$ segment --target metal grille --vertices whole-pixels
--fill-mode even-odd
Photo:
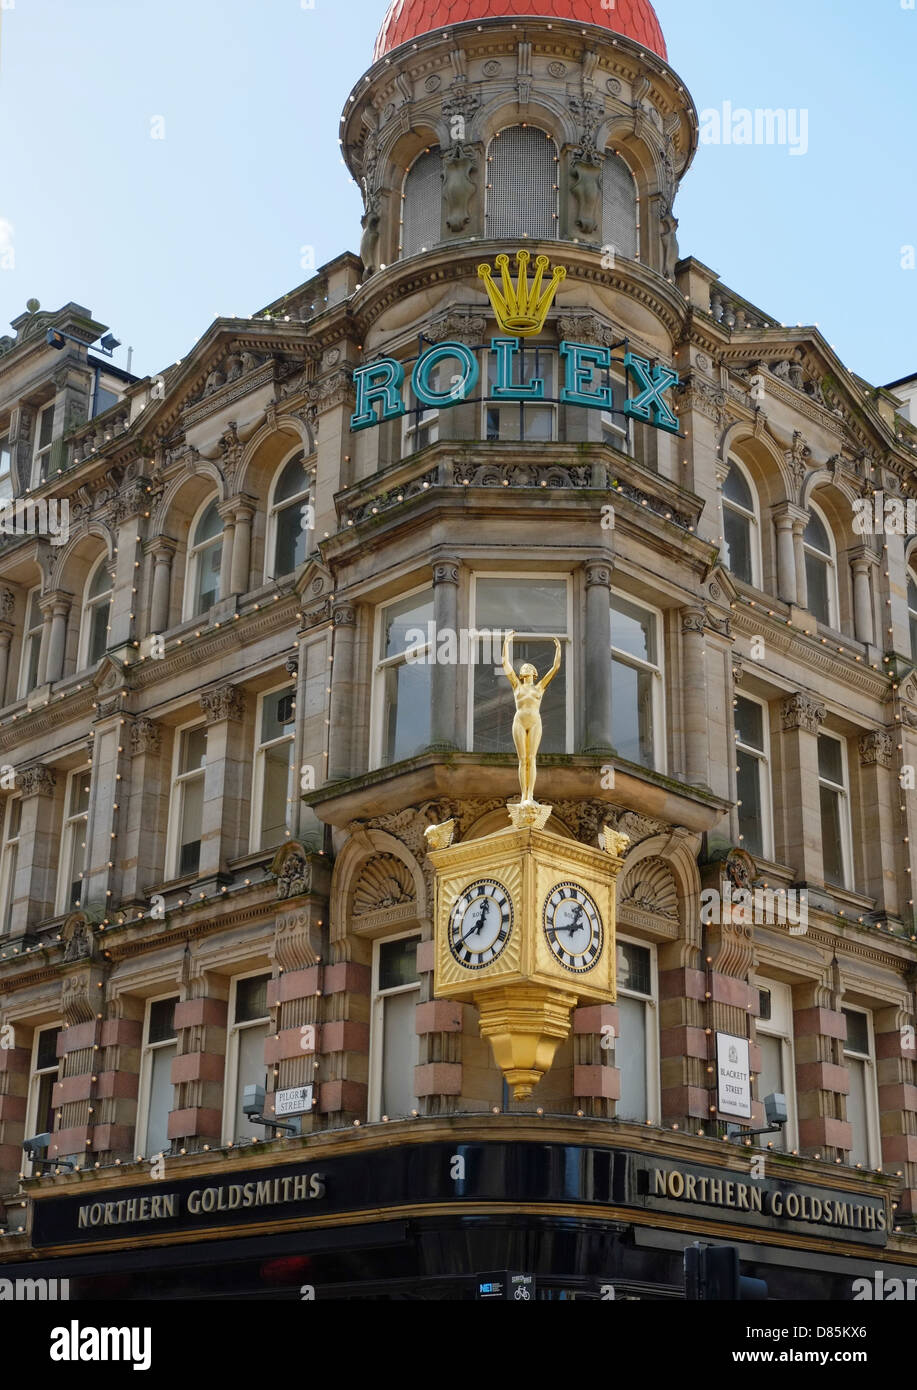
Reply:
[[[503,131],[490,142],[487,166],[486,228],[487,237],[514,239],[556,239],[558,235],[557,151],[554,139],[532,126],[514,126]]]
[[[415,255],[439,243],[441,227],[442,172],[441,150],[437,146],[417,158],[406,175],[403,188],[401,254],[403,258]]]
[[[607,151],[603,174],[603,244],[613,246],[616,254],[629,259],[636,259],[638,254],[638,207],[635,181],[626,163],[611,151]]]

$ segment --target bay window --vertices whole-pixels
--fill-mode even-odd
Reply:
[[[485,421],[484,436],[487,441],[512,441],[549,442],[557,438],[557,406],[552,402],[558,398],[557,381],[558,360],[556,352],[522,340],[520,349],[513,357],[513,381],[524,386],[537,379],[544,382],[541,398],[525,402],[515,400],[504,403],[488,400],[484,402]],[[490,350],[486,355],[488,396],[492,395],[498,380],[498,364],[496,354]]]

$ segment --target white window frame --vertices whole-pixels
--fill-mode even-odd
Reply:
[[[439,440],[440,416],[440,407],[420,407],[412,386],[408,385],[407,389],[408,409],[402,417],[402,459],[418,452]],[[439,390],[440,375],[438,367],[432,375],[434,387]]]
[[[736,699],[742,699],[762,709],[762,730],[763,746],[760,750],[740,740],[737,723],[733,720],[736,754],[742,752],[757,762],[763,826],[763,846],[760,857],[772,861],[774,856],[772,769],[769,721],[769,706],[765,701],[753,696],[742,690],[736,690]],[[743,841],[741,830],[741,816],[738,816],[739,842]],[[737,812],[740,810],[737,799]]]
[[[433,586],[428,582],[405,591],[375,606],[373,629],[373,649],[371,719],[371,771],[389,765],[383,762],[382,742],[385,710],[385,672],[390,668],[406,664],[405,651],[389,658],[379,657],[385,612],[389,606],[427,592],[433,599]],[[431,645],[427,642],[407,650],[417,654],[414,659],[421,665],[429,651]]]
[[[632,425],[628,423],[628,418],[603,409],[599,414],[603,441],[629,457],[635,457],[635,434]],[[617,377],[612,369],[608,374],[608,381],[612,390],[614,403],[617,407],[626,400],[626,383],[623,377]],[[604,385],[605,372],[601,372],[601,384]]]
[[[313,495],[314,484],[309,478],[306,468],[309,457],[302,443],[298,443],[285,457],[277,469],[272,480],[269,495],[265,550],[264,581],[269,582],[280,576],[276,572],[277,514],[297,505],[305,506],[309,504]],[[275,496],[278,483],[288,465],[300,454],[303,456],[303,474],[305,485],[303,492],[278,504]]]
[[[911,607],[911,588],[917,593],[917,574],[910,563],[907,569],[907,590],[910,644],[912,661],[917,663],[917,607]]]
[[[34,1025],[30,1061],[28,1093],[25,1132],[24,1137],[28,1139],[46,1131],[39,1129],[38,1106],[41,1078],[56,1071],[58,1080],[60,1080],[60,1057],[56,1068],[48,1067],[39,1071],[37,1066],[40,1035],[45,1032],[62,1029],[65,1025],[60,1021]],[[22,1171],[26,1177],[32,1176],[35,1170],[35,1162],[23,1152]],[[50,1145],[48,1152],[40,1157],[52,1162],[64,1155],[56,1155],[52,1158]],[[56,1113],[52,1120],[52,1133],[56,1133]]]
[[[495,580],[507,582],[526,580],[543,582],[547,579],[566,582],[566,634],[560,634],[520,631],[515,635],[522,641],[540,641],[552,643],[556,636],[561,645],[561,660],[566,679],[565,756],[574,752],[574,674],[570,659],[575,649],[574,638],[573,575],[566,571],[544,571],[540,573],[532,571],[483,571],[472,571],[469,597],[470,613],[469,629],[476,629],[477,587],[479,580]],[[474,680],[475,666],[472,662],[468,667],[466,713],[466,751],[473,752],[475,734],[474,717],[475,685]],[[538,677],[543,678],[545,672],[541,671]]]
[[[517,400],[497,401],[489,399],[491,391],[490,371],[494,361],[489,349],[485,350],[482,374],[482,396],[481,438],[485,443],[491,442],[488,427],[488,411],[513,411],[518,418],[521,409],[523,431],[529,418],[528,411],[532,409],[546,409],[551,411],[551,434],[549,440],[531,439],[523,433],[520,439],[504,439],[499,429],[495,441],[515,444],[559,442],[559,387],[560,365],[559,354],[547,343],[530,341],[523,339],[520,344],[524,352],[539,350],[540,358],[538,370],[544,378],[544,360],[550,362],[551,379],[545,379],[546,399],[521,403]],[[532,379],[527,361],[525,376]]]
[[[13,493],[13,461],[9,427],[7,424],[0,433],[0,500],[12,501]]]
[[[198,777],[206,780],[206,753],[204,768],[187,773],[180,773],[182,739],[184,734],[199,728],[207,729],[206,721],[198,719],[175,728],[170,787],[166,849],[165,860],[167,878],[185,877],[181,874],[179,858],[181,846],[180,841],[183,794],[180,789],[190,780]]]
[[[665,692],[665,639],[664,616],[662,610],[624,590],[612,588],[610,592],[609,611],[609,648],[611,660],[651,674],[655,677],[652,686],[654,747],[657,753],[656,766],[651,769],[664,775],[667,771],[666,705]],[[611,600],[618,598],[653,615],[656,628],[657,661],[656,666],[613,647],[611,640]]]
[[[26,698],[34,687],[30,687],[29,674],[31,643],[36,640],[40,649],[44,625],[44,616],[39,608],[42,623],[32,628],[28,627],[33,597],[41,598],[41,585],[29,589],[25,597],[25,607],[18,693],[18,698]],[[36,664],[36,682],[38,677]]]
[[[842,772],[844,783],[840,785],[823,776],[819,769],[818,776],[819,789],[824,786],[840,795],[841,801],[840,825],[841,829],[841,847],[843,863],[843,878],[841,883],[832,886],[848,889],[852,887],[853,844],[852,833],[850,780],[847,742],[845,738],[825,729],[820,729],[818,736],[832,739],[841,745]],[[823,829],[820,816],[820,832],[823,843]],[[822,871],[824,876],[824,865]]]
[[[750,493],[752,500],[752,511],[748,510],[725,496],[725,478],[720,490],[721,507],[723,515],[723,537],[725,546],[725,512],[730,510],[748,523],[750,535],[751,585],[759,590],[762,586],[762,569],[760,503],[757,488],[749,471],[743,462],[735,455],[730,453],[727,458],[729,469],[736,468],[741,475]]]
[[[21,836],[22,797],[19,793],[6,798],[2,814],[2,845],[0,845],[0,937],[8,935],[10,930],[10,920],[15,891],[15,879],[18,866],[18,852]],[[20,827],[15,836],[10,836],[10,832],[14,808],[19,805]]]
[[[803,531],[803,548],[804,556],[810,554],[828,566],[828,623],[822,624],[835,631],[840,631],[837,548],[833,529],[826,515],[814,501],[810,501],[808,505],[809,512],[815,515],[824,528],[828,538],[829,553],[821,552],[805,540]]]
[[[866,1016],[869,1052],[865,1054],[852,1050],[845,1041],[843,1047],[843,1057],[864,1062],[867,1161],[869,1168],[878,1168],[881,1164],[881,1129],[876,1062],[874,1023],[872,1010],[842,1001],[841,1008],[842,1012],[858,1013]]]
[[[219,504],[219,493],[211,493],[201,504],[192,519],[188,532],[186,578],[182,620],[187,621],[205,616],[209,610],[196,611],[196,594],[198,583],[198,568],[201,555],[218,544],[222,547],[225,543],[225,525],[219,536],[197,544],[191,542],[203,517],[212,504]]]
[[[110,618],[114,589],[113,581],[107,591],[91,600],[88,596],[100,569],[107,567],[111,562],[105,553],[91,567],[84,586],[81,610],[81,619],[78,652],[77,670],[82,671],[90,665],[89,652],[95,609],[108,602]]]
[[[391,997],[412,992],[417,993],[419,1002],[421,982],[396,987],[383,991],[379,991],[379,971],[381,946],[396,941],[415,937],[420,944],[421,938],[420,929],[416,928],[378,938],[373,941],[371,988],[370,1037],[368,1104],[368,1121],[375,1122],[381,1121],[382,1086],[384,1055],[384,1013],[385,1001]]]
[[[32,466],[32,486],[37,487],[43,481],[48,479],[42,479],[42,469],[45,458],[50,458],[50,454],[54,444],[53,418],[56,406],[56,401],[52,400],[36,408]],[[52,419],[51,438],[46,446],[40,446],[42,421],[49,412]]]
[[[250,833],[250,844],[252,852],[262,849],[261,822],[264,798],[264,785],[265,751],[287,743],[291,749],[289,791],[295,795],[295,733],[271,740],[266,743],[261,741],[264,701],[285,691],[293,696],[294,721],[296,706],[296,682],[284,682],[260,693],[257,700],[255,734],[254,769]],[[292,837],[293,795],[288,795],[287,829],[286,840]]]
[[[70,772],[66,780],[63,810],[55,910],[60,915],[80,910],[69,897],[71,882],[69,870],[74,847],[74,837],[80,832],[78,826],[83,825],[82,833],[87,836],[87,842],[84,846],[83,868],[80,873],[80,883],[85,884],[86,858],[88,852],[88,831],[89,809],[72,818],[69,813],[73,789],[78,778],[91,778],[91,763]]]
[[[645,1004],[645,1022],[647,1123],[658,1125],[661,1121],[661,1085],[660,1062],[658,957],[656,943],[642,939],[618,934],[615,944],[629,944],[648,950],[650,954],[650,974],[652,995],[648,995],[618,985],[618,995],[636,999]],[[617,1055],[614,1061],[617,1067]]]
[[[784,1149],[779,1152],[790,1152],[799,1147],[795,1067],[795,1051],[792,988],[789,984],[763,976],[753,976],[751,982],[755,989],[768,991],[771,1001],[771,1018],[767,1020],[756,1019],[756,1034],[763,1034],[778,1041],[780,1045],[784,1092],[787,1105],[787,1124],[783,1127]],[[770,1135],[760,1135],[757,1143],[766,1148]],[[762,1106],[765,1097],[759,1093],[758,1099]],[[760,1092],[760,1078],[757,1084]]]
[[[148,998],[145,1002],[143,1026],[143,1040],[140,1065],[137,1110],[137,1120],[135,1140],[135,1154],[152,1158],[146,1152],[152,1084],[153,1054],[165,1048],[177,1046],[177,1030],[172,1038],[153,1043],[149,1041],[149,1029],[153,1004],[167,1000],[180,1000],[177,992],[173,990],[167,993]]]
[[[239,981],[270,975],[271,971],[263,966],[233,976],[230,983],[227,1024],[225,1082],[223,1102],[223,1144],[236,1143],[238,1137],[234,1134],[237,1089],[239,1078],[239,1034],[251,1028],[263,1028],[270,1025],[270,1014],[240,1023],[234,1022]],[[270,1066],[265,1061],[264,1068],[266,1077],[270,1071]],[[272,1131],[264,1130],[267,1136]]]

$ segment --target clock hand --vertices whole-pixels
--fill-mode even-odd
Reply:
[[[490,899],[484,898],[480,905],[480,914],[477,922],[467,935],[476,934],[480,934],[486,922],[487,917],[489,913],[490,903]]]
[[[579,904],[575,904],[572,909],[572,922],[561,929],[567,931],[571,936],[580,929],[583,913],[583,907]]]

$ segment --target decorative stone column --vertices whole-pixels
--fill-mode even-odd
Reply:
[[[606,559],[596,558],[587,561],[584,567],[586,592],[584,688],[585,721],[583,753],[603,757],[613,755],[612,712],[612,666],[611,657],[610,590],[613,565]]]
[[[852,1129],[846,1118],[845,1098],[849,1090],[849,1076],[843,1061],[843,1043],[846,1037],[846,1019],[837,1005],[838,996],[828,982],[801,984],[794,989],[794,1011],[793,1022],[800,1151],[807,1156],[818,1155],[827,1161],[846,1155],[852,1144]]]
[[[356,608],[348,604],[338,604],[333,607],[334,643],[331,684],[328,782],[344,780],[351,775],[353,752],[353,732],[352,717],[354,694],[356,623]]]
[[[9,670],[9,655],[13,632],[11,627],[5,624],[0,624],[0,709],[9,703],[7,692],[7,685]]]
[[[175,1026],[177,1037],[177,1054],[173,1062],[171,1076],[175,1109],[169,1113],[168,1138],[191,1151],[200,1150],[205,1142],[220,1143],[222,1139],[223,1090],[227,1033],[229,977],[208,973],[193,965],[186,989],[188,996],[175,1007]]]
[[[115,1158],[132,1159],[136,1156],[136,1130],[143,1020],[145,1000],[126,994],[116,996],[109,1010],[109,1015],[101,1024],[93,1106],[95,1129],[93,1137],[93,1150],[104,1162],[113,1162]]]
[[[162,752],[162,731],[160,725],[147,717],[129,720],[125,731],[130,755],[128,808],[122,862],[121,891],[121,906],[126,910],[133,906],[142,911],[149,910],[146,888],[162,879],[165,854],[165,835],[169,790]]]
[[[32,926],[54,913],[56,875],[52,867],[57,863],[59,843],[59,827],[55,813],[55,773],[53,768],[37,763],[18,770],[16,779],[22,800],[19,851],[16,875],[10,914],[10,936],[21,936]]]
[[[243,595],[249,591],[250,582],[251,532],[256,508],[254,503],[246,499],[232,503],[235,529],[232,552],[230,593]]]
[[[53,1091],[53,1103],[60,1117],[47,1156],[50,1160],[73,1158],[81,1168],[95,1159],[97,1114],[94,1102],[96,1069],[100,1062],[102,1019],[104,1011],[104,974],[100,966],[83,959],[63,977],[61,1007],[64,1024],[58,1039],[57,1052],[61,1062],[61,1076]],[[105,1135],[106,1148],[112,1136]]]
[[[27,1043],[27,1031],[0,1015],[0,1030],[13,1044],[0,1049],[0,1190],[8,1192],[16,1189],[22,1165],[22,1141],[26,1138],[25,1127],[31,1056],[31,1050]]]
[[[367,1112],[370,996],[371,990],[371,969],[355,961],[340,961],[324,969],[322,981],[325,1021],[322,1026],[321,1039],[327,1078],[322,1081],[319,1094],[319,1111],[329,1117],[329,1127],[336,1127],[366,1117]]]
[[[775,819],[777,826],[782,825],[783,833],[777,849],[777,858],[795,864],[798,883],[820,885],[823,881],[823,862],[821,840],[821,818],[817,737],[827,714],[826,707],[810,695],[799,692],[786,698],[781,706],[780,784],[783,802]]]
[[[576,1008],[573,1013],[573,1086],[576,1108],[591,1118],[609,1119],[613,1117],[616,1102],[620,1099],[621,1072],[616,1065],[617,1053],[616,1046],[609,1046],[609,1041],[617,1044],[620,1039],[619,1008],[611,1005],[589,1005]]]
[[[50,630],[48,638],[46,671],[43,682],[54,683],[62,678],[66,645],[67,625],[73,599],[72,595],[58,591],[41,600],[42,613],[50,614]]]
[[[120,868],[127,846],[124,831],[128,821],[129,771],[130,765],[129,732],[123,709],[124,697],[116,691],[113,697],[99,702],[99,712],[93,724],[91,784],[92,791],[87,824],[83,903],[84,908],[94,907],[107,917],[119,899]]]
[[[245,691],[240,687],[226,684],[201,694],[200,703],[207,720],[207,751],[205,775],[199,877],[218,874],[224,862],[243,852],[243,826],[246,831],[244,838],[246,845],[250,813],[251,781],[247,757],[248,751],[244,728],[245,710]]]
[[[159,536],[149,544],[148,550],[153,556],[154,566],[150,615],[150,632],[158,635],[169,628],[171,586],[171,577],[173,558],[178,548],[177,543],[169,537]]]
[[[792,606],[798,606],[797,571],[794,533],[795,515],[797,510],[792,504],[784,503],[772,509],[772,515],[776,531],[777,569],[778,596]]]
[[[219,599],[224,600],[233,592],[232,583],[235,525],[235,503],[231,501],[219,504],[217,509],[223,523]]]
[[[459,745],[457,721],[459,667],[458,600],[459,564],[449,557],[433,564],[433,585],[434,625],[436,634],[453,633],[456,644],[456,662],[440,663],[436,661],[436,645],[430,655],[433,660],[431,686],[431,748],[444,751],[455,750]],[[476,653],[471,650],[469,659],[474,660]]]
[[[46,596],[39,599],[39,607],[43,616],[43,622],[41,635],[35,689],[39,688],[46,684],[50,649],[50,643],[53,614],[53,605]]]
[[[874,1019],[878,1095],[881,1123],[882,1160],[885,1165],[904,1174],[904,1190],[901,1201],[901,1211],[911,1216],[917,1214],[917,1042],[915,1038],[915,1014],[903,1008],[891,1006],[874,1011]]]
[[[907,911],[905,899],[902,903],[896,869],[899,835],[896,809],[900,788],[892,770],[894,763],[894,741],[891,734],[881,729],[861,735],[858,740],[860,770],[860,811],[869,842],[864,859],[864,892],[876,900],[880,908],[893,917],[901,916]]]
[[[454,1113],[459,1106],[463,1088],[463,1006],[459,1002],[433,998],[434,942],[432,938],[417,943],[417,968],[421,981],[421,997],[415,1009],[415,1027],[418,1037],[418,1063],[414,1077],[414,1091],[421,1113],[427,1115]],[[432,930],[432,922],[424,925]]]
[[[797,605],[800,609],[808,610],[808,587],[804,546],[804,533],[808,524],[808,516],[804,513],[802,517],[794,516],[793,526],[794,555],[796,570]]]
[[[869,550],[864,548],[852,557],[855,635],[857,640],[868,646],[874,645],[875,640],[875,629],[870,574],[878,565],[878,557]]]
[[[707,620],[705,609],[700,608],[682,609],[683,659],[682,704],[685,780],[692,785],[707,786],[709,778],[708,749],[708,714],[705,627]]]

